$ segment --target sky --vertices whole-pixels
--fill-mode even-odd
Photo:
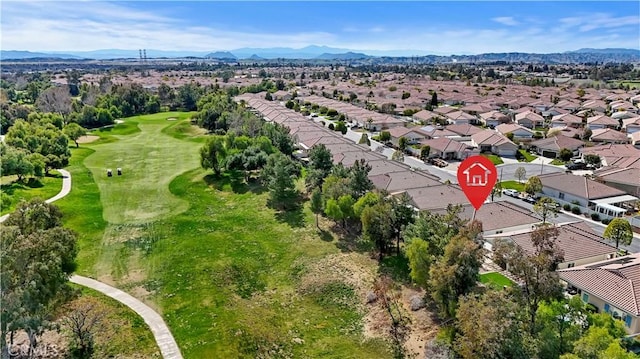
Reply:
[[[567,1],[563,2],[541,1],[451,1],[447,2],[427,1],[398,2],[364,1],[307,1],[303,2],[275,1],[248,2],[244,1],[67,1],[63,0],[40,2],[25,0],[1,0],[0,5],[0,48],[5,50],[54,51],[85,51],[103,49],[144,49],[194,51],[230,50],[245,47],[285,47],[300,48],[310,45],[321,45],[360,51],[373,50],[386,51],[409,50],[417,53],[450,54],[472,54],[492,52],[531,52],[544,53],[569,51],[584,48],[640,48],[640,1]]]

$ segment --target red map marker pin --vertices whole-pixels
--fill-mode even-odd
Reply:
[[[479,210],[482,205],[491,192],[497,180],[497,170],[493,163],[488,158],[481,156],[473,156],[464,160],[459,166],[457,174],[457,178],[460,186],[468,199],[475,209]]]

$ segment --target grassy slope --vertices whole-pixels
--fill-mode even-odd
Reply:
[[[190,155],[197,160],[197,148],[202,140],[201,133],[180,122],[167,122],[161,118],[180,116],[176,114],[161,114],[154,117],[137,118],[140,134],[128,122],[98,135],[104,137],[97,144],[75,150],[71,168],[74,178],[72,194],[61,204],[68,224],[80,233],[79,272],[110,282],[134,294],[160,311],[167,321],[186,358],[219,357],[253,357],[266,348],[276,348],[284,356],[354,358],[388,357],[387,345],[378,341],[365,341],[361,333],[362,312],[358,309],[361,299],[344,277],[351,277],[351,272],[339,277],[335,265],[328,265],[329,259],[344,255],[366,270],[375,271],[376,264],[364,254],[352,253],[342,254],[335,244],[319,239],[311,212],[307,210],[281,217],[266,207],[266,195],[255,183],[251,188],[230,178],[214,179],[198,168],[180,175],[176,170],[156,173],[158,181],[138,181],[165,187],[157,190],[152,197],[132,193],[134,186],[119,186],[100,195],[96,181],[103,187],[117,182],[103,175],[98,159],[119,158],[110,153],[121,153],[121,142],[130,151],[138,149],[118,132],[124,128],[133,136],[143,139],[150,135],[157,142],[190,148]],[[154,216],[156,221],[142,223],[139,215],[127,216],[128,223],[106,223],[101,212],[113,213],[110,207],[127,208],[143,206],[150,198],[172,208]],[[161,156],[127,156],[130,166],[158,167],[158,162],[176,161],[168,157],[176,155],[187,157],[187,151],[175,148]],[[95,166],[91,177],[82,162]],[[175,178],[169,185],[160,173]],[[293,338],[304,339],[304,344],[293,344]],[[130,181],[125,170],[122,180]],[[176,142],[178,137],[190,140]]]
[[[52,197],[59,193],[62,187],[62,176],[56,171],[51,171],[50,174],[40,179],[35,179],[31,178],[23,182],[17,182],[17,176],[8,176],[2,177],[0,181],[1,185],[0,190],[10,196],[11,200],[10,206],[2,211],[0,215],[3,215],[14,211],[17,204],[23,199],[29,201],[30,199],[38,197],[42,199],[47,199]]]

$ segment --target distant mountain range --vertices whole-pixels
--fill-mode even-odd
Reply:
[[[518,62],[568,63],[585,62],[640,62],[640,50],[618,48],[596,49],[587,48],[559,53],[540,54],[515,52],[507,53],[497,53],[448,55],[429,53],[425,51],[403,50],[386,51],[376,50],[357,52],[353,50],[323,46],[308,46],[300,49],[283,47],[269,48],[242,48],[226,51],[203,52],[195,51],[170,51],[147,49],[146,54],[147,58],[207,58],[231,61],[246,59],[257,61],[271,59],[304,59],[327,60],[368,60],[375,61],[379,58],[414,58],[429,62],[480,62],[495,61]],[[121,59],[125,58],[136,59],[140,57],[140,50],[102,49],[93,51],[36,52],[5,50],[0,51],[0,59],[7,60],[11,59],[15,60],[35,58],[86,59]]]

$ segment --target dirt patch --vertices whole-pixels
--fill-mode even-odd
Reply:
[[[33,358],[46,358],[51,359],[66,358],[68,354],[68,339],[61,333],[51,330],[45,330],[43,334],[38,337],[38,342]],[[15,353],[17,358],[28,357],[26,356],[29,346],[29,341],[27,333],[24,331],[17,331],[14,335],[13,346],[12,344],[10,353]]]
[[[406,339],[404,345],[409,357],[424,358],[425,354],[425,348],[428,342],[435,338],[439,330],[439,326],[433,321],[433,314],[425,308],[420,309],[416,311],[411,311],[411,298],[416,295],[421,296],[425,295],[424,291],[408,287],[403,287],[400,300],[406,313],[409,317],[411,321]]]
[[[335,281],[341,281],[354,287],[360,301],[364,304],[367,293],[371,288],[375,278],[375,270],[370,264],[370,258],[356,253],[340,253],[338,254],[330,255],[318,261],[309,264],[305,273],[302,278],[300,287],[303,291],[308,288]]]
[[[178,119],[174,117],[169,117],[171,118],[167,118],[167,121],[177,121]]]
[[[82,143],[90,143],[95,141],[99,139],[100,138],[99,136],[91,135],[86,135],[78,138],[77,141],[79,144]]]

